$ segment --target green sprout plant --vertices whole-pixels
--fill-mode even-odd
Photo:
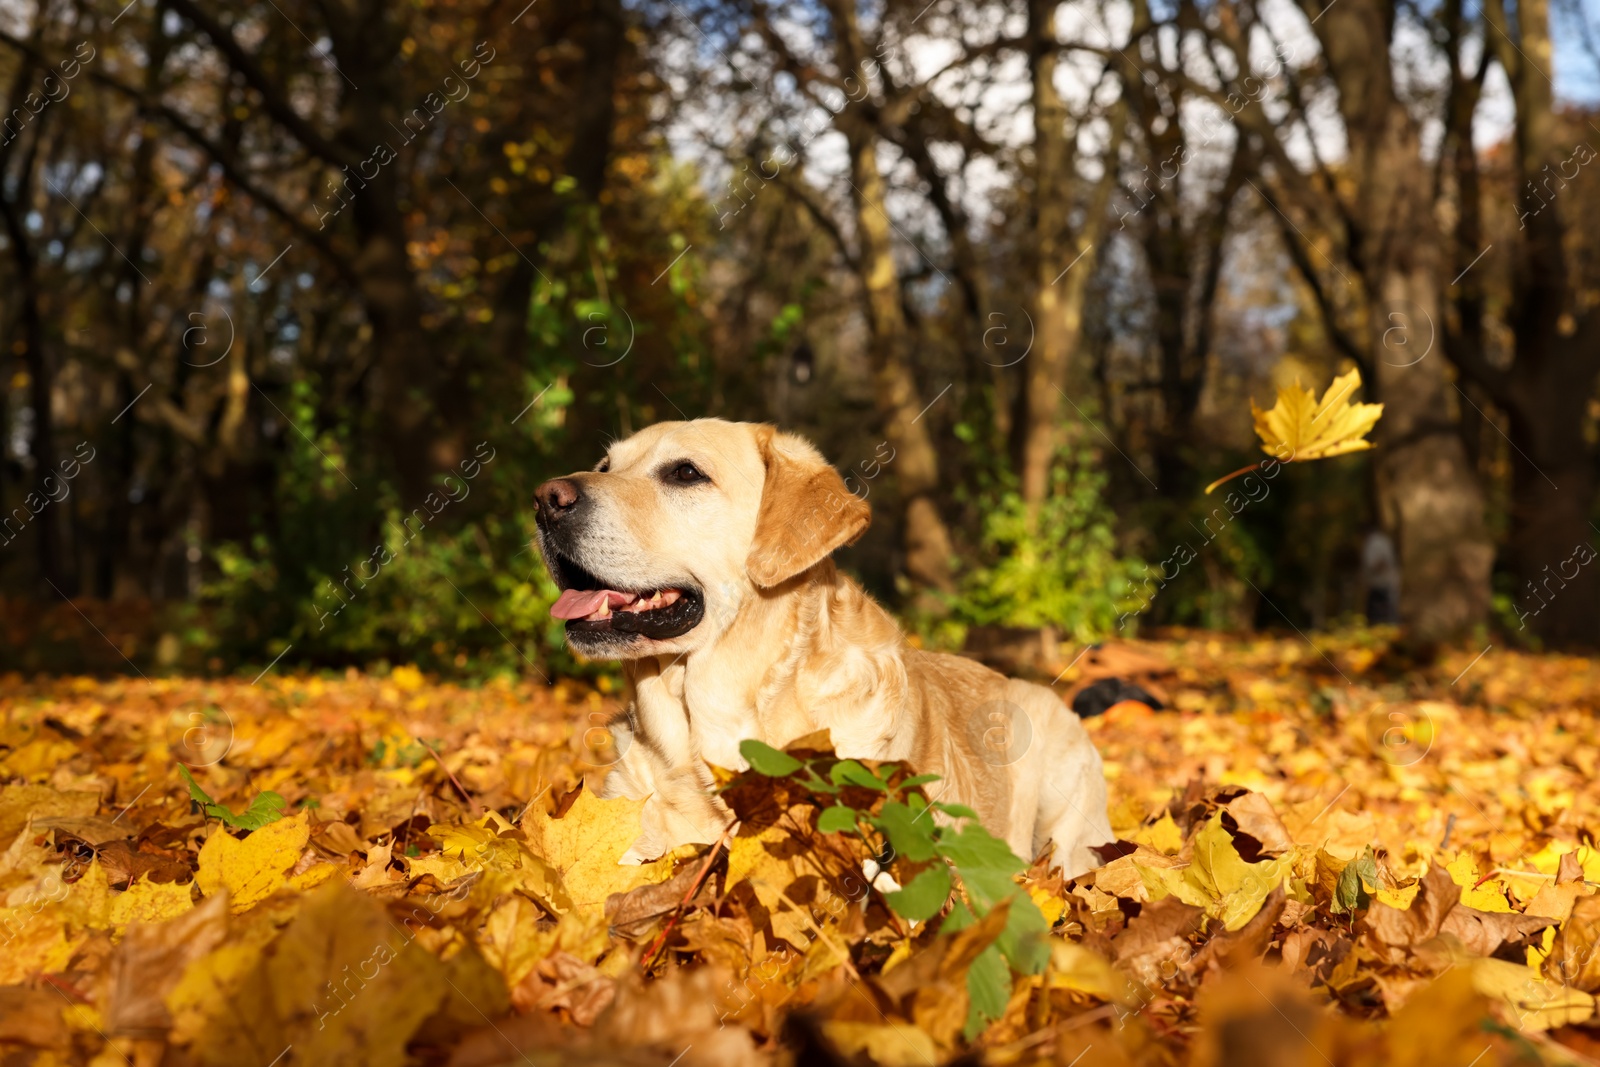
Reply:
[[[206,816],[219,819],[224,825],[249,831],[254,831],[285,817],[288,804],[282,795],[273,791],[263,791],[254,798],[244,811],[236,813],[226,806],[216,802],[198,783],[186,766],[179,764],[179,772],[186,782],[192,800]]]
[[[1029,866],[1004,841],[987,832],[970,806],[927,799],[920,788],[940,779],[938,775],[919,774],[892,781],[900,768],[891,762],[874,770],[857,761],[826,756],[805,760],[755,740],[741,741],[740,752],[755,773],[774,778],[791,778],[819,800],[818,831],[859,836],[875,855],[897,857],[913,872],[902,888],[882,895],[895,915],[916,924],[944,915],[937,932],[954,933],[971,926],[1002,904],[1008,907],[1004,931],[975,959],[967,973],[969,1008],[964,1034],[969,1041],[1003,1013],[1011,993],[1014,974],[1040,974],[1049,960],[1048,924],[1035,902],[1013,878]],[[848,785],[883,795],[870,809],[851,808],[839,798]],[[936,821],[933,811],[946,817]]]

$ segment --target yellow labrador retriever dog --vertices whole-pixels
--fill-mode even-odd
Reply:
[[[642,833],[622,862],[645,862],[681,844],[714,842],[733,816],[714,794],[707,764],[743,770],[740,741],[753,738],[778,747],[825,727],[842,757],[903,761],[942,780],[929,786],[935,799],[964,803],[1026,860],[1054,843],[1053,859],[1071,877],[1100,865],[1091,848],[1112,842],[1102,761],[1080,721],[1048,688],[1007,678],[971,660],[911,648],[891,616],[834,566],[829,554],[859,537],[869,523],[870,511],[808,441],[766,425],[703,419],[657,424],[615,444],[594,470],[547,481],[536,490],[538,538],[544,560],[562,592],[552,609],[573,648],[588,657],[622,659],[633,699],[627,713],[611,726],[620,757],[608,773],[602,795],[645,799]]]

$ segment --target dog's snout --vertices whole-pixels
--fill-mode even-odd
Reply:
[[[569,478],[555,478],[544,483],[535,490],[536,505],[538,517],[546,523],[554,521],[571,511],[581,501],[581,492],[578,483]]]

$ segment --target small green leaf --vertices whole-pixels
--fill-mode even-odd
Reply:
[[[995,943],[1015,971],[1024,974],[1042,973],[1050,960],[1049,926],[1039,908],[1027,893],[1014,885],[1005,929]]]
[[[977,820],[979,817],[975,810],[968,806],[955,803],[934,802],[932,806],[951,817]]]
[[[842,805],[835,805],[824,810],[818,818],[818,830],[825,833],[848,832],[857,832],[857,821],[860,815],[855,809]]]
[[[284,818],[287,802],[284,797],[274,791],[264,791],[255,798],[244,812],[235,815],[230,812],[225,815],[218,815],[225,823],[253,831]]]
[[[1365,908],[1370,904],[1370,896],[1363,883],[1377,886],[1377,871],[1374,852],[1369,844],[1361,856],[1345,866],[1338,878],[1333,912],[1337,914]]]
[[[948,899],[952,885],[949,869],[943,862],[936,862],[910,880],[903,889],[886,894],[885,899],[892,910],[903,918],[914,921],[925,921],[938,914]]]
[[[977,918],[958,895],[953,901],[949,912],[941,923],[939,933],[944,934],[955,933],[967,928],[976,923]]]
[[[957,834],[941,839],[938,848],[939,854],[954,863],[962,872],[963,879],[967,878],[966,870],[993,870],[1008,876],[1026,870],[1027,864],[1015,855],[1004,841],[994,837],[976,823],[969,823]]]
[[[914,862],[923,862],[934,858],[933,825],[931,819],[918,820],[916,813],[908,805],[895,801],[886,801],[878,815],[870,820],[888,839],[889,843],[898,855]]]
[[[803,765],[804,776],[801,780],[804,785],[815,792],[824,793],[828,795],[836,795],[841,791],[839,787],[819,776],[810,764]]]
[[[855,760],[843,760],[833,766],[830,777],[836,785],[854,785],[880,791],[887,791],[889,784]]]
[[[1003,1014],[1010,997],[1012,983],[1010,970],[997,947],[991,945],[981,952],[969,967],[967,978],[969,997],[969,1011],[963,1034],[969,1042],[985,1029],[988,1024]]]
[[[978,867],[958,867],[957,871],[967,892],[979,914],[987,914],[988,910],[996,904],[1013,896],[1017,889],[1011,874],[1002,869]]]
[[[908,778],[900,783],[899,789],[906,790],[935,781],[941,780],[941,776],[934,774],[922,774]]]
[[[253,831],[285,817],[288,804],[284,797],[274,791],[265,791],[258,795],[242,813],[235,814],[230,808],[215,801],[200,787],[186,766],[179,764],[179,772],[187,783],[191,799],[200,806],[204,816],[218,819],[227,825]]]
[[[180,763],[179,768],[180,774],[186,782],[192,800],[203,807],[214,805],[213,799],[199,785],[187,767]]]
[[[760,774],[770,777],[784,777],[801,768],[802,763],[790,755],[754,739],[747,739],[740,742],[740,753],[753,770]]]

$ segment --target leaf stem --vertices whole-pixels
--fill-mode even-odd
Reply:
[[[679,903],[667,925],[652,943],[641,963],[641,971],[647,973],[652,962],[677,924],[689,902],[699,890],[715,860],[719,855],[725,842],[738,823],[737,817],[728,824],[707,856],[696,877]]]
[[[1209,484],[1204,491],[1206,495],[1210,494],[1219,486],[1233,479],[1261,468],[1265,461],[1258,461],[1234,471]]]
[[[489,810],[486,805],[479,804],[464,787],[449,768],[445,764],[440,754],[424,739],[420,737],[413,738],[426,749],[434,759],[439,768],[443,770],[470,808],[479,807],[486,811]]]

